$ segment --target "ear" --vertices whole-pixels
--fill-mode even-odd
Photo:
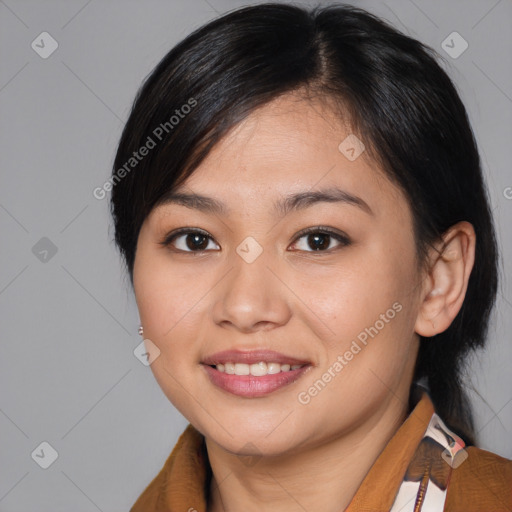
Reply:
[[[424,280],[421,301],[415,326],[415,332],[424,337],[431,337],[444,331],[449,327],[461,308],[464,300],[470,275],[474,264],[476,237],[473,226],[469,222],[461,221],[453,226],[443,234],[441,239],[431,251],[427,275]]]

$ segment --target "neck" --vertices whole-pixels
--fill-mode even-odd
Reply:
[[[246,466],[240,463],[239,458],[207,439],[208,457],[212,471],[208,512],[236,512],[242,510],[249,512],[268,512],[318,510],[325,512],[338,512],[346,509],[369,470],[390,439],[407,417],[407,405],[395,399],[385,404],[366,421],[351,431],[290,455],[263,457]]]

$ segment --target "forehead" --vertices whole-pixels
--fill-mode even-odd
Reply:
[[[312,159],[330,160],[332,164],[336,163],[340,154],[338,146],[350,133],[348,119],[336,113],[332,102],[306,100],[303,96],[296,93],[291,93],[282,96],[256,109],[242,121],[231,129],[209,154],[203,168],[215,162],[230,163],[230,167],[237,165],[251,168],[251,161],[256,158],[254,165],[267,168],[269,173],[280,169],[287,171],[289,166],[298,170],[310,164]],[[311,167],[311,173],[320,172]],[[275,173],[276,178],[283,173]]]
[[[200,165],[184,183],[172,192],[196,193],[217,198],[225,204],[242,206],[246,209],[262,207],[278,210],[278,198],[305,191],[315,191],[335,187],[344,191],[349,195],[365,198],[378,211],[386,200],[395,203],[400,194],[374,161],[370,159],[364,149],[364,138],[352,134],[346,118],[342,118],[331,102],[310,101],[299,95],[289,93],[255,110],[217,143]],[[346,150],[352,146],[361,155],[354,159]]]

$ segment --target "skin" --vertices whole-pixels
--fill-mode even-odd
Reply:
[[[140,230],[134,268],[134,291],[145,335],[162,351],[150,367],[162,389],[174,406],[205,436],[212,471],[210,511],[282,511],[308,510],[339,511],[347,507],[372,464],[408,414],[407,404],[420,335],[431,336],[448,328],[462,304],[474,258],[475,235],[472,226],[464,221],[452,227],[432,252],[427,269],[421,272],[416,256],[411,213],[405,197],[365,154],[350,162],[337,148],[350,131],[327,106],[290,93],[253,112],[223,139],[181,187],[181,191],[200,193],[224,202],[230,214],[211,214],[173,203],[153,209]],[[312,367],[298,380],[262,398],[241,398],[213,386],[200,363],[205,356],[231,348],[248,349],[266,348],[312,362]],[[273,201],[291,193],[319,189],[334,185],[359,197],[371,207],[372,214],[348,203],[320,202],[282,217],[272,214]],[[308,404],[299,403],[298,396],[319,379],[365,328],[372,326],[397,302],[403,307]],[[158,244],[173,230],[184,226],[206,230],[213,239],[203,239],[205,251],[194,255],[183,234],[167,247]],[[346,234],[352,242],[348,245],[328,237],[324,249],[316,251],[311,236],[296,237],[300,229],[322,225]],[[264,251],[250,264],[235,251],[247,236],[253,237]],[[250,466],[241,456],[258,456]]]

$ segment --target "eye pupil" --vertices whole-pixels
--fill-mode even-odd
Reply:
[[[198,233],[190,233],[186,238],[186,244],[188,249],[193,250],[203,250],[207,247],[208,243],[208,240],[206,236]],[[202,243],[196,243],[197,241],[202,239]],[[188,242],[192,239],[195,241],[191,243]]]
[[[319,250],[328,248],[330,244],[330,239],[329,241],[330,235],[328,234],[312,234],[308,236],[308,241],[309,247],[313,249],[314,250]],[[314,241],[313,245],[309,243],[312,238],[315,242]],[[320,245],[317,245],[317,242],[320,242]]]

